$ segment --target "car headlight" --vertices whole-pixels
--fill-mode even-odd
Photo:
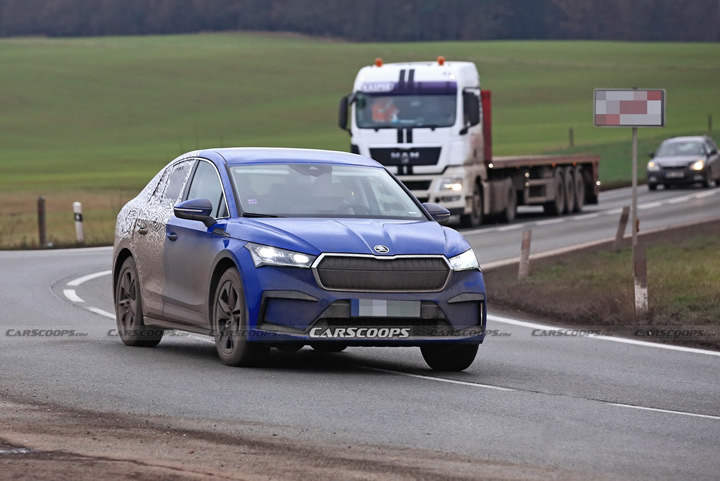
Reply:
[[[253,260],[255,267],[268,266],[280,266],[306,268],[310,268],[316,257],[306,254],[265,245],[251,243],[247,243],[245,246],[249,251]]]
[[[656,162],[652,161],[649,161],[647,165],[647,170],[650,171],[658,171],[659,169],[659,167]]]
[[[453,271],[459,271],[480,269],[476,256],[473,250],[469,249],[463,253],[453,257],[449,259],[450,264]]]
[[[703,168],[705,167],[705,163],[704,159],[700,159],[695,162],[690,166],[691,170],[699,171],[704,169]]]
[[[463,186],[462,183],[464,178],[460,177],[450,177],[448,178],[442,178],[440,185],[441,190],[450,190],[458,192],[462,190]]]

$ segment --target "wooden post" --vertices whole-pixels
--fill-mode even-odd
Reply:
[[[616,236],[613,248],[614,251],[618,251],[621,247],[625,232],[629,216],[629,206],[624,206],[622,210],[616,234]]]
[[[42,249],[47,244],[46,234],[46,218],[45,201],[44,197],[40,196],[37,200],[38,227],[39,237],[39,245]]]
[[[635,303],[635,312],[637,318],[645,314],[648,310],[647,268],[646,249],[644,243],[638,243],[635,248],[634,269]]]
[[[521,256],[519,266],[518,279],[523,279],[529,277],[529,260],[531,244],[531,230],[527,229],[522,232]]]
[[[569,146],[570,148],[574,147],[574,130],[571,126],[568,131],[569,135]]]

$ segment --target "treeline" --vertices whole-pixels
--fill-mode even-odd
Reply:
[[[211,31],[248,30],[283,31],[364,41],[470,40],[479,39],[583,39],[673,41],[720,41],[720,0],[319,0],[0,0],[0,36],[82,36],[160,34]]]

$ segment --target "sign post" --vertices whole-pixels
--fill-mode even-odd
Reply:
[[[636,315],[646,312],[648,308],[647,299],[647,285],[644,274],[639,271],[638,266],[644,263],[638,263],[637,235],[639,228],[637,205],[637,127],[664,127],[665,121],[665,90],[661,89],[594,89],[594,125],[600,127],[632,127],[632,242],[635,290],[635,307]]]

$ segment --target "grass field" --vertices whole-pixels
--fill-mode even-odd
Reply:
[[[630,179],[630,132],[626,129],[599,129],[592,126],[592,89],[598,87],[658,87],[667,89],[667,128],[640,130],[642,160],[663,136],[705,132],[708,114],[714,113],[720,126],[720,91],[720,44],[659,44],[596,42],[471,42],[364,44],[329,41],[287,35],[241,34],[58,39],[28,38],[0,40],[0,178],[0,245],[15,245],[35,238],[34,197],[47,195],[53,223],[49,234],[60,243],[73,238],[69,201],[80,200],[85,204],[88,231],[97,242],[108,242],[114,207],[139,190],[160,167],[180,153],[197,148],[220,146],[296,146],[347,150],[349,137],[335,126],[338,98],[350,91],[356,71],[380,55],[386,62],[433,59],[437,56],[476,62],[484,87],[493,90],[494,145],[496,154],[524,154],[561,151],[567,147],[569,126],[575,129],[576,150],[602,153],[601,180],[611,183]]]
[[[658,340],[689,345],[720,347],[720,258],[716,255],[720,247],[720,222],[716,221],[687,228],[682,228],[641,236],[640,241],[647,245],[647,261],[649,313],[637,319],[634,312],[634,287],[632,269],[632,253],[629,247],[613,253],[608,246],[580,251],[553,258],[538,260],[532,264],[530,277],[522,281],[517,280],[517,265],[485,272],[488,289],[488,297],[496,308],[503,307],[546,317],[560,323],[613,332],[619,335],[636,336],[637,328],[664,329],[674,332],[685,330],[702,330],[704,335],[682,333],[661,338]]]

